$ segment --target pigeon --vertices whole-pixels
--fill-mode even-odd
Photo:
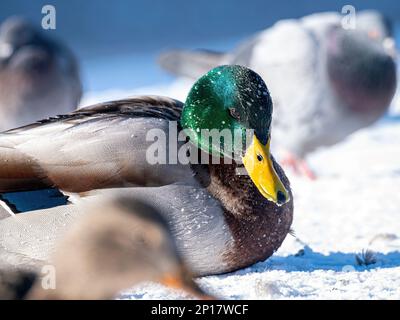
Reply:
[[[0,132],[30,123],[39,119],[70,112],[76,109],[82,95],[82,88],[77,61],[71,51],[59,42],[52,39],[32,25],[22,17],[10,17],[1,24],[0,29]]]
[[[276,143],[281,148],[271,145],[282,164],[292,167],[294,171],[314,179],[315,175],[305,161],[307,155],[321,147],[328,147],[341,141],[354,132],[375,122],[387,111],[396,90],[396,53],[392,36],[393,32],[390,22],[377,11],[367,10],[356,14],[354,27],[345,24],[342,15],[332,12],[318,13],[298,19],[281,20],[271,27],[247,39],[232,52],[222,53],[203,50],[195,51],[176,50],[162,54],[159,59],[160,65],[166,70],[176,75],[193,78],[218,64],[238,64],[252,68],[269,84],[274,104],[274,111],[272,129]]]

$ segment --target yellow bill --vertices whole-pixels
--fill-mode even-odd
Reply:
[[[283,205],[284,203],[288,202],[290,197],[289,194],[275,170],[270,155],[270,139],[264,146],[254,134],[253,140],[242,159],[248,174],[262,195],[269,200],[279,205]]]

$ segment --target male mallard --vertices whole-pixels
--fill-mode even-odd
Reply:
[[[73,204],[18,215],[0,220],[0,248],[6,248],[0,256],[12,252],[17,264],[19,256],[46,260],[55,240],[65,226],[80,212],[82,203],[96,200],[104,196],[124,195],[149,202],[165,216],[171,225],[179,250],[197,275],[215,274],[232,271],[266,259],[277,250],[288,233],[292,221],[293,204],[289,181],[270,153],[272,103],[268,89],[259,75],[247,68],[239,66],[220,66],[210,71],[195,83],[184,105],[178,101],[163,97],[145,96],[95,105],[68,114],[0,134],[0,196],[14,212],[44,208],[43,204],[25,203],[21,205],[18,201],[23,194],[14,192],[53,188],[49,193],[51,202],[56,201],[54,187],[66,193],[78,193],[82,199]],[[208,144],[202,132],[215,129],[235,134],[239,132],[240,142],[246,139],[250,142],[242,152],[235,145],[223,144],[224,149],[219,149],[219,143]],[[174,121],[179,121],[179,127],[192,134],[190,144],[174,131]],[[200,164],[176,161],[176,157],[196,155],[203,160]],[[155,157],[162,160],[169,156],[168,163],[154,163]],[[195,146],[186,154],[188,145]],[[248,174],[240,165],[241,159]],[[161,148],[155,150],[155,143]]]
[[[38,119],[70,112],[74,110],[79,102],[82,92],[82,88],[76,59],[70,51],[60,43],[48,37],[22,18],[18,17],[10,17],[0,25],[0,131],[28,124]]]
[[[47,282],[38,274],[21,270],[0,270],[0,299],[112,299],[121,291],[143,281],[155,281],[160,282],[170,287],[182,289],[200,298],[208,298],[193,280],[191,275],[178,253],[175,243],[167,223],[154,208],[144,203],[127,198],[118,198],[110,202],[104,202],[88,209],[88,213],[76,222],[72,226],[57,245],[51,267],[43,270],[47,270],[43,277],[47,277]],[[54,287],[45,289],[42,286],[43,282],[48,285],[54,280]],[[53,275],[55,279],[49,279]]]
[[[160,65],[175,74],[194,78],[219,64],[238,64],[252,68],[266,81],[273,94],[275,112],[272,126],[277,146],[285,150],[281,162],[293,166],[295,170],[312,178],[313,174],[303,160],[306,155],[320,147],[332,145],[341,141],[357,130],[368,126],[377,120],[387,111],[396,89],[396,73],[394,41],[390,22],[378,12],[369,10],[357,12],[354,22],[349,20],[352,16],[345,16],[338,13],[318,13],[298,19],[283,20],[246,40],[233,52],[223,54],[206,51],[174,51],[163,54],[160,59]]]

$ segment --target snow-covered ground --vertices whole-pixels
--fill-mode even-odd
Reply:
[[[208,292],[224,299],[400,299],[400,122],[397,118],[400,102],[397,97],[397,108],[392,109],[392,116],[369,128],[359,131],[340,144],[325,150],[320,150],[309,157],[309,163],[318,175],[318,179],[313,181],[290,175],[295,203],[295,211],[293,227],[296,237],[288,235],[283,245],[273,257],[248,268],[229,274],[199,278],[197,283]],[[184,100],[190,84],[183,82],[178,82],[173,85],[155,88],[145,88],[127,93],[117,91],[87,96],[82,105],[124,97],[131,94],[161,94]],[[169,299],[190,298],[179,292],[169,290],[157,284],[148,283],[138,286],[122,294],[121,299]],[[358,264],[356,256],[367,249],[373,251],[372,263],[367,266]]]

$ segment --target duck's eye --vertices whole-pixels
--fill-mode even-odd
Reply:
[[[260,163],[263,159],[262,155],[258,154],[257,155],[257,159]]]
[[[235,119],[240,120],[240,116],[236,109],[234,108],[229,108],[229,112],[230,116],[234,118]]]

